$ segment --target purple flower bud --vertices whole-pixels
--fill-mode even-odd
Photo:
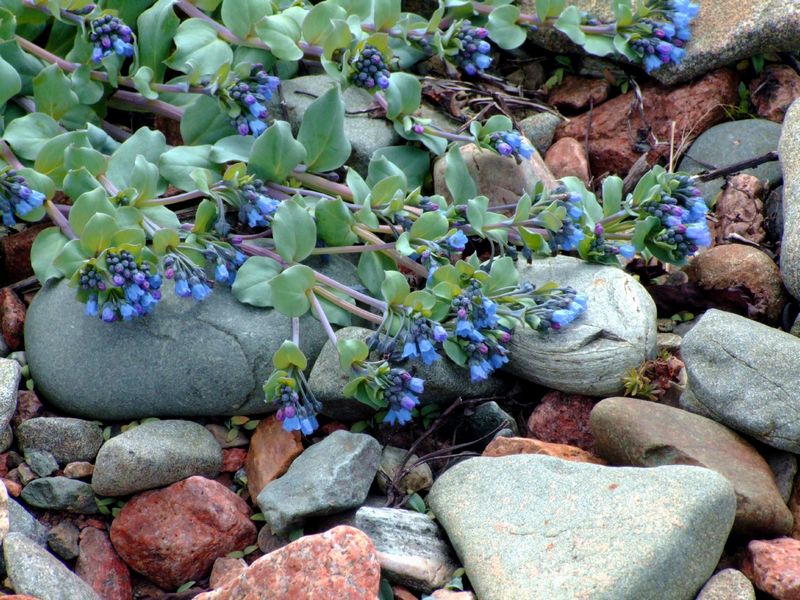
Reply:
[[[513,152],[513,148],[508,144],[504,142],[500,142],[496,147],[499,154],[505,156],[510,156]]]
[[[419,124],[415,124],[412,129],[413,129],[414,133],[421,135],[423,134],[425,130],[423,125]]]

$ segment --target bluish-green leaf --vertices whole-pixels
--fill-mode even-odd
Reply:
[[[22,84],[21,79],[16,69],[3,58],[0,56],[0,105],[2,105],[8,100],[19,93],[22,88]]]
[[[35,239],[31,248],[31,263],[35,275],[40,283],[44,284],[49,279],[53,277],[62,277],[62,272],[54,265],[54,259],[58,255],[69,240],[58,227],[49,227],[38,234]]]
[[[104,189],[97,189],[92,191],[85,193],[76,200],[69,213],[69,222],[72,229],[75,234],[80,237],[85,226],[92,217],[100,212],[112,217],[115,215],[115,209],[112,203],[110,202]]]
[[[354,221],[351,213],[342,200],[338,198],[334,200],[323,199],[316,205],[315,214],[319,238],[329,246],[342,246],[355,244],[359,238],[351,231]]]
[[[408,187],[412,189],[423,186],[430,171],[430,154],[423,149],[407,145],[380,148],[373,153],[372,158],[377,159],[384,158],[402,170],[406,177]]]
[[[215,99],[205,95],[200,95],[197,99],[186,107],[180,122],[181,137],[185,145],[192,145],[213,144],[224,137],[231,135],[234,131],[230,124],[230,118],[221,108],[219,103]]]
[[[385,94],[388,106],[387,111],[387,117],[393,120],[402,115],[411,115],[419,109],[421,98],[421,85],[418,78],[410,74],[401,72],[396,72],[391,74],[389,87],[385,90]]]
[[[204,76],[213,75],[224,65],[232,63],[233,52],[229,44],[218,38],[216,30],[203,20],[196,18],[191,18],[181,23],[174,38],[176,49],[167,62],[168,66],[189,75],[190,83],[196,83]]]
[[[579,45],[583,45],[586,40],[586,36],[580,27],[581,19],[581,12],[575,5],[570,5],[564,10],[556,21],[554,27],[569,37],[571,41]]]
[[[57,122],[51,116],[36,112],[13,120],[6,128],[3,137],[11,146],[17,156],[27,160],[34,160],[46,142],[59,135],[61,130]]]
[[[158,0],[153,6],[141,13],[137,21],[137,38],[139,65],[152,69],[154,80],[159,81],[163,79],[166,68],[165,62],[171,48],[173,39],[178,29],[180,21],[172,8],[176,0]]]
[[[445,174],[445,182],[449,191],[455,202],[460,204],[471,198],[477,196],[478,192],[477,186],[468,169],[458,146],[453,146],[445,156],[446,165]]]
[[[496,43],[499,47],[507,50],[516,48],[522,45],[526,39],[526,30],[517,23],[520,13],[519,8],[512,5],[504,5],[496,8],[490,13],[486,27],[489,33],[490,39]]]
[[[397,271],[387,271],[381,287],[381,294],[388,304],[402,304],[410,292],[410,287],[406,278],[403,274]]]
[[[300,205],[295,198],[282,202],[276,212],[272,222],[273,238],[277,252],[286,262],[299,262],[309,256],[316,245],[317,237],[317,229],[313,218],[305,208]]]
[[[307,295],[308,291],[313,287],[315,280],[313,270],[306,265],[294,265],[270,280],[273,306],[280,312],[291,317],[299,317],[305,314],[310,308],[310,302]]]
[[[82,249],[89,255],[96,255],[109,246],[111,239],[118,227],[116,222],[113,217],[103,213],[97,213],[90,218],[86,224],[81,234],[80,239]]]
[[[290,125],[284,121],[276,121],[259,137],[253,145],[250,156],[249,165],[258,177],[267,181],[283,182],[298,164],[304,161],[306,157],[305,147],[292,136]]]
[[[350,155],[351,145],[345,134],[344,127],[344,115],[345,109],[338,86],[334,86],[311,103],[304,115],[298,134],[297,139],[306,149],[306,156],[305,163],[309,170],[321,172],[334,170],[342,166]]]
[[[449,222],[447,218],[438,211],[424,212],[414,223],[411,228],[409,234],[412,239],[422,239],[431,241],[440,239],[449,231]]]
[[[177,188],[188,191],[197,189],[197,185],[192,176],[193,171],[199,169],[212,181],[220,177],[214,164],[210,159],[211,145],[201,146],[183,146],[173,148],[162,155],[159,163],[160,173],[167,181]]]
[[[241,38],[246,38],[251,31],[255,23],[272,12],[269,0],[223,0],[222,4],[221,13],[223,24],[236,35]]]
[[[236,278],[232,286],[232,292],[235,298],[243,303],[259,307],[272,307],[272,290],[270,284],[271,279],[281,272],[281,267],[278,262],[268,257],[252,256],[237,270]]]
[[[57,120],[61,119],[65,114],[80,103],[77,95],[73,90],[69,79],[57,65],[51,65],[38,74],[33,80],[34,97],[37,111],[47,114]]]

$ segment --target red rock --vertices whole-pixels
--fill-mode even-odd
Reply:
[[[543,442],[544,441],[528,438],[506,437],[498,437],[491,441],[483,452],[483,456],[492,457],[499,457],[520,454],[540,454],[559,458],[570,461],[606,465],[606,461],[592,454],[574,446],[563,444]]]
[[[2,478],[2,481],[6,488],[8,492],[8,494],[16,498],[20,496],[22,489],[22,485],[19,483],[10,479]]]
[[[5,341],[9,348],[13,351],[19,350],[23,345],[23,337],[26,309],[23,303],[12,289],[7,287],[0,289],[0,326]]]
[[[380,565],[374,545],[367,535],[356,529],[348,526],[338,526],[324,533],[304,537],[253,562],[247,570],[217,590],[198,595],[195,600],[241,600],[247,598],[279,598],[283,600],[319,600],[326,599],[359,600],[375,600],[380,586]]]
[[[0,238],[0,249],[5,270],[5,278],[7,283],[14,283],[32,276],[33,272],[30,261],[30,249],[38,233],[52,224],[46,223],[31,226],[19,233]]]
[[[94,466],[92,463],[79,461],[77,462],[68,463],[64,468],[63,472],[66,477],[73,479],[77,479],[88,478],[93,474]]]
[[[34,391],[23,390],[18,392],[17,404],[17,408],[11,422],[17,427],[23,422],[32,418],[41,416],[44,412],[44,407],[37,395]]]
[[[9,469],[8,462],[8,453],[7,452],[0,454],[0,477],[5,477],[8,473]]]
[[[90,585],[102,600],[131,600],[133,594],[130,574],[128,568],[115,551],[107,534],[103,531],[90,527],[86,527],[81,531],[79,550],[80,550],[75,569],[76,574]]]
[[[642,153],[647,153],[650,164],[669,154],[672,123],[675,122],[675,145],[679,146],[684,136],[697,136],[713,125],[727,118],[723,106],[738,103],[737,77],[732,70],[722,69],[710,73],[691,83],[668,88],[652,84],[642,85],[641,90],[644,101],[644,123],[641,117],[638,104],[632,91],[607,101],[589,113],[585,113],[559,126],[555,135],[556,140],[566,137],[584,140],[588,129],[589,157],[592,172],[599,175],[608,172],[624,176]]]
[[[589,415],[596,401],[586,396],[565,394],[557,391],[553,391],[546,394],[528,419],[529,437],[548,442],[572,445],[593,453],[595,443],[589,424]]]
[[[241,448],[231,448],[229,449],[223,449],[222,452],[223,459],[221,472],[226,473],[234,473],[244,466],[247,455],[247,451]]]
[[[245,468],[248,480],[248,488],[251,498],[255,499],[266,484],[283,475],[288,469],[292,462],[303,450],[300,433],[296,431],[292,432],[285,431],[280,422],[273,416],[261,420],[252,437],[245,464]]]
[[[217,482],[198,476],[194,476],[162,489],[143,493],[132,498],[123,508],[111,526],[111,540],[117,552],[129,566],[166,589],[176,588],[188,580],[199,580],[207,575],[215,559],[230,552],[243,549],[255,541],[256,527],[249,518],[251,512],[245,501]]]
[[[772,64],[765,67],[761,75],[752,81],[750,85],[751,101],[759,116],[779,123],[783,122],[786,111],[796,98],[800,98],[800,77],[794,69],[786,65]]]
[[[754,584],[758,588],[779,600],[800,600],[800,541],[787,537],[770,540],[754,540],[749,543],[747,549],[748,553],[743,566],[742,571]]]
[[[241,558],[234,558],[223,557],[215,559],[209,579],[209,586],[213,589],[217,589],[221,587],[231,579],[242,573],[248,566],[246,561]]]
[[[393,586],[392,590],[394,594],[394,600],[418,600],[417,596],[415,595],[405,588],[400,586]]]
[[[727,183],[724,190],[717,200],[714,210],[717,220],[714,236],[717,244],[726,243],[730,235],[738,235],[756,243],[762,243],[767,235],[764,229],[764,206],[762,200],[766,187],[754,176],[747,174],[738,174],[731,178]]]
[[[591,106],[596,107],[608,98],[611,85],[606,79],[590,78],[567,75],[559,86],[554,89],[548,96],[548,102],[561,110],[581,111],[587,109]]]
[[[573,138],[564,137],[555,142],[546,152],[544,159],[546,164],[551,171],[554,177],[559,178],[573,176],[581,179],[584,183],[588,184],[590,180],[589,166],[584,144]]]
[[[8,600],[41,600],[37,598],[32,596],[27,595],[23,595],[11,594],[13,595],[8,595],[2,596],[3,599]]]

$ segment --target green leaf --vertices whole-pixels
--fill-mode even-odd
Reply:
[[[98,255],[100,252],[108,247],[112,237],[118,228],[117,224],[113,217],[103,213],[97,213],[91,217],[84,227],[80,237],[81,246],[88,255]]]
[[[376,206],[390,202],[398,193],[402,193],[406,186],[405,176],[401,174],[387,177],[377,182],[373,187],[371,191],[371,203]]]
[[[192,581],[188,581],[183,584],[176,589],[176,593],[180,593],[185,592],[192,588],[195,584],[196,583],[193,579]]]
[[[174,37],[174,42],[176,49],[167,62],[168,66],[189,75],[189,83],[198,83],[202,77],[214,74],[224,65],[230,64],[233,58],[233,52],[229,44],[218,38],[216,30],[202,19],[196,18],[191,18],[181,23]]]
[[[131,245],[144,247],[146,243],[146,236],[142,228],[136,227],[127,227],[120,229],[118,229],[112,234],[109,246],[114,247],[122,245]],[[119,224],[117,220],[117,228]]]
[[[269,284],[271,289],[273,306],[280,312],[290,317],[299,317],[305,314],[311,306],[307,294],[313,286],[315,281],[313,269],[304,265],[294,265],[270,280]]]
[[[91,174],[95,176],[106,171],[107,163],[107,158],[102,154],[92,148],[82,147],[68,146],[64,154],[64,167],[69,170],[84,168]]]
[[[98,213],[103,213],[113,218],[115,214],[115,208],[109,200],[104,189],[101,188],[82,194],[75,202],[69,213],[69,222],[72,229],[77,236],[81,236],[84,228],[91,218]]]
[[[308,367],[308,361],[304,354],[296,344],[289,340],[285,340],[273,356],[273,364],[276,369],[286,370],[293,366],[303,371]]]
[[[526,29],[516,24],[520,14],[519,8],[512,5],[506,5],[495,8],[489,15],[486,27],[489,33],[489,37],[493,41],[501,48],[507,50],[516,48],[522,45],[526,39]]]
[[[657,230],[660,226],[661,222],[659,218],[655,216],[649,216],[644,219],[637,221],[634,230],[634,234],[631,243],[633,245],[639,250],[644,249],[646,240],[653,230]]]
[[[269,0],[223,0],[221,11],[221,15],[224,25],[240,38],[246,38],[251,31],[254,24],[272,12]]]
[[[382,578],[380,582],[378,600],[395,600],[395,596],[392,587],[391,583],[387,580]]]
[[[303,117],[297,139],[304,147],[306,151],[305,163],[309,170],[320,172],[335,170],[343,165],[351,153],[351,145],[345,134],[344,125],[344,117],[345,109],[338,86],[334,86],[311,103]]]
[[[144,127],[138,129],[135,133],[116,149],[109,160],[106,175],[119,189],[125,189],[132,186],[132,166],[135,162],[137,156],[143,156],[149,163],[158,164],[162,156],[167,149],[164,133]]]
[[[270,285],[271,279],[281,272],[281,265],[276,261],[267,257],[253,256],[248,258],[245,262],[237,271],[236,277],[232,287],[232,293],[237,300],[243,303],[259,307],[272,307],[272,291]]]
[[[201,146],[184,146],[172,148],[161,156],[159,166],[161,175],[170,183],[177,188],[188,191],[197,189],[197,185],[192,176],[192,172],[199,169],[211,182],[219,178],[219,174],[214,164],[210,159],[211,145]]]
[[[488,209],[488,199],[484,196],[478,196],[467,201],[467,219],[475,231],[483,237],[484,236],[483,227],[486,222],[486,216]]]
[[[380,148],[373,153],[372,159],[378,159],[383,158],[395,165],[403,172],[406,178],[408,187],[412,189],[423,186],[430,171],[430,153],[423,149],[407,145]]]
[[[104,90],[103,85],[99,82],[90,79],[91,69],[88,65],[82,65],[70,75],[70,81],[71,89],[76,93],[80,103],[88,105],[94,104],[98,102],[103,98]]]
[[[302,24],[302,37],[308,43],[314,45],[322,45],[323,40],[330,35],[333,20],[340,20],[346,18],[347,13],[345,9],[333,1],[328,0],[319,3],[311,8]]]
[[[61,133],[61,129],[57,122],[50,116],[39,112],[36,112],[13,120],[6,128],[3,137],[11,146],[17,156],[27,160],[34,160],[48,141],[56,137]]]
[[[176,16],[172,7],[176,0],[158,0],[152,7],[141,13],[137,21],[137,43],[139,64],[152,70],[154,80],[159,81],[163,79],[166,68],[165,62],[172,46],[172,41],[178,29],[181,20]]]
[[[267,181],[282,183],[296,166],[306,159],[306,150],[304,146],[293,138],[290,125],[284,121],[276,121],[263,134],[258,137],[253,145],[249,161],[249,165],[258,177]]]
[[[453,146],[445,156],[446,165],[445,174],[445,182],[455,202],[461,204],[478,195],[477,185],[468,170],[461,153],[459,147]]]
[[[65,114],[80,103],[77,95],[72,89],[70,81],[59,67],[53,64],[41,71],[33,80],[34,97],[37,111],[47,114],[57,120],[61,119]]]
[[[424,213],[415,221],[410,230],[409,234],[412,239],[437,240],[443,237],[449,231],[449,222],[447,218],[438,211],[433,211]]]
[[[195,223],[192,232],[205,232],[209,231],[210,227],[217,218],[217,206],[215,202],[204,198],[198,206],[195,216]]]
[[[373,3],[373,8],[374,14],[373,21],[376,32],[390,29],[400,20],[401,12],[401,4],[400,0],[379,0]]]
[[[575,5],[570,5],[564,10],[556,21],[554,27],[569,37],[571,41],[579,45],[583,45],[586,40],[586,36],[580,28],[581,18],[581,12]]]
[[[379,295],[386,271],[396,269],[396,265],[390,258],[379,252],[362,252],[359,259],[357,270],[359,278],[366,288],[374,295]]]
[[[63,190],[65,194],[71,198],[76,198],[88,191],[102,187],[95,177],[92,176],[87,169],[82,168],[70,170],[64,178],[63,183]]]
[[[230,124],[230,118],[221,108],[219,102],[210,96],[200,95],[197,99],[186,107],[180,122],[181,137],[185,145],[191,145],[212,144],[231,134],[233,129]]]
[[[607,36],[599,35],[584,34],[585,36],[585,40],[583,46],[583,50],[589,54],[597,56],[606,56],[610,54],[614,54],[616,50],[614,43],[613,38]]]
[[[22,81],[16,69],[3,58],[0,55],[0,106],[21,91],[22,87]]]
[[[410,74],[401,72],[396,72],[391,74],[389,87],[385,90],[385,94],[388,105],[387,112],[387,117],[392,120],[396,119],[402,115],[411,115],[419,109],[421,98],[421,84],[418,78]]]
[[[414,493],[408,498],[407,504],[411,509],[417,512],[424,514],[427,512],[427,507],[424,501],[418,493]]]
[[[180,238],[177,232],[171,229],[159,229],[153,236],[153,251],[160,256],[165,254],[171,249],[177,248],[180,243]]]
[[[77,271],[88,257],[82,249],[80,240],[72,240],[65,244],[59,253],[55,258],[52,265],[61,272],[68,280]]]
[[[235,161],[246,162],[251,154],[255,139],[251,136],[243,136],[236,134],[221,138],[214,144],[211,150],[210,157],[213,162],[220,164]]]
[[[609,176],[604,179],[602,186],[603,216],[607,217],[620,211],[621,209],[623,186],[623,180],[617,176]]]
[[[62,250],[69,240],[58,227],[49,227],[38,234],[31,247],[31,263],[35,276],[42,285],[49,279],[53,277],[61,277],[63,273],[54,265],[54,259]]]
[[[297,61],[303,57],[303,52],[297,44],[300,38],[300,26],[287,15],[281,14],[266,17],[256,24],[256,33],[263,42],[269,46],[270,50],[277,58],[288,61]]]
[[[397,176],[401,178],[403,190],[408,185],[403,170],[384,156],[377,156],[374,154],[368,166],[367,184],[373,188],[383,180],[390,177]]]
[[[370,353],[367,345],[364,341],[356,339],[348,339],[346,340],[338,340],[336,345],[339,358],[340,366],[343,372],[350,372],[353,363],[366,361]]]
[[[354,221],[350,211],[341,199],[339,198],[333,200],[323,199],[316,205],[315,212],[318,234],[319,238],[329,246],[342,246],[355,244],[359,238],[351,231]]]
[[[410,287],[406,278],[402,273],[393,270],[386,272],[384,280],[381,286],[381,293],[386,302],[390,304],[398,305],[402,304],[410,292]]]
[[[277,252],[286,262],[299,262],[309,256],[316,245],[317,237],[317,229],[313,218],[306,209],[299,204],[296,198],[282,202],[275,213],[272,224],[273,238]]]

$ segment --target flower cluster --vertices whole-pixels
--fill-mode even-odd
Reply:
[[[428,277],[431,278],[438,268],[446,264],[450,264],[451,258],[460,256],[464,252],[468,239],[464,233],[460,230],[456,230],[439,240],[433,241],[426,240],[424,245],[417,246],[412,254],[410,254],[410,258],[419,263],[428,269]]]
[[[300,431],[305,435],[310,435],[319,425],[315,415],[321,410],[321,405],[305,386],[300,383],[296,378],[288,375],[284,377],[280,377],[272,395],[264,387],[267,394],[267,400],[277,406],[276,418],[281,422],[284,430],[289,431]]]
[[[456,33],[455,37],[460,43],[460,48],[457,54],[453,57],[453,61],[468,75],[473,76],[485,70],[491,65],[492,61],[490,54],[491,46],[487,40],[488,32],[485,28],[472,26],[467,24],[462,24],[460,30]]]
[[[388,408],[388,412],[384,418],[385,423],[403,425],[412,419],[412,411],[419,403],[419,395],[424,391],[424,383],[422,379],[413,377],[405,370],[401,368],[391,368],[388,372],[377,377],[374,381],[382,393],[382,399]]]
[[[273,217],[281,202],[269,196],[269,193],[263,181],[258,179],[253,180],[240,186],[238,195],[239,201],[239,219],[241,223],[246,224],[251,228],[260,227],[269,227]]]
[[[90,21],[89,39],[93,46],[91,58],[94,63],[99,63],[104,58],[114,53],[123,58],[133,56],[134,51],[132,30],[120,18],[107,14]]]
[[[89,316],[100,316],[103,321],[108,323],[120,320],[129,321],[136,317],[143,316],[150,312],[161,298],[162,279],[158,273],[152,273],[148,263],[141,260],[137,261],[133,254],[125,249],[118,252],[109,251],[105,257],[105,265],[110,281],[106,281],[104,276],[97,269],[95,264],[91,263],[80,272],[79,283],[82,290],[88,292],[85,313]],[[102,308],[99,307],[102,298]]]
[[[268,113],[266,105],[277,90],[280,83],[280,78],[268,74],[261,64],[255,64],[251,69],[248,79],[235,79],[222,93],[222,98],[228,101],[232,106],[232,113],[231,124],[241,136],[252,135],[257,138],[268,128]]]
[[[672,246],[678,262],[697,252],[699,248],[711,245],[711,238],[706,219],[708,208],[699,190],[686,175],[678,175],[673,179],[678,185],[669,193],[663,186],[659,196],[643,204],[641,208],[645,216],[651,215],[659,218],[662,226],[654,239],[656,242]]]
[[[500,328],[497,313],[497,303],[485,296],[480,283],[472,278],[464,290],[452,300],[451,306],[456,316],[454,329],[456,342],[466,356],[466,364],[469,368],[472,382],[488,379],[490,374],[508,361],[507,350],[504,346],[511,338],[510,332]]]
[[[596,223],[590,245],[587,251],[587,256],[592,256],[601,261],[605,259],[621,256],[626,259],[632,259],[636,252],[636,248],[632,244],[615,241],[610,241],[605,238],[605,229],[601,223]]]
[[[511,156],[528,160],[533,156],[533,148],[525,142],[521,135],[515,131],[499,132],[492,133],[489,137],[489,143],[501,156]]]
[[[587,308],[587,298],[584,294],[580,294],[571,288],[554,288],[545,295],[540,297],[535,311],[540,320],[537,329],[542,331],[563,329],[579,317]]]
[[[206,244],[203,254],[207,262],[209,269],[213,269],[215,282],[231,285],[235,282],[237,270],[246,260],[246,256],[241,252],[224,244],[210,242]]]
[[[390,74],[388,67],[382,54],[378,49],[368,44],[366,44],[361,52],[351,60],[351,65],[355,71],[352,77],[352,81],[354,85],[370,90],[377,88],[384,90],[389,87],[389,78]]]
[[[425,365],[429,365],[440,359],[436,346],[444,342],[447,338],[447,333],[441,325],[421,315],[411,317],[405,333],[405,339],[401,356],[401,360],[414,359],[420,358]]]
[[[565,209],[566,213],[562,220],[562,225],[559,231],[554,233],[553,240],[554,249],[558,248],[568,251],[575,250],[580,242],[584,239],[585,235],[582,229],[581,220],[584,214],[581,194],[574,192],[568,192],[564,200],[560,199],[556,200],[557,206]]]
[[[174,279],[175,283],[174,292],[181,297],[191,297],[198,302],[207,298],[212,290],[204,269],[198,266],[192,261],[181,253],[174,252],[166,255],[163,261],[164,275],[167,279]]]
[[[685,53],[684,46],[691,39],[690,22],[699,13],[699,6],[688,0],[654,0],[648,7],[655,18],[642,19],[638,24],[641,37],[634,39],[631,43],[632,48],[642,57],[645,70],[649,73],[668,63],[677,64],[683,59]]]
[[[0,173],[0,211],[2,215],[3,224],[8,227],[16,225],[15,214],[24,217],[43,204],[46,197],[43,193],[31,189],[27,184],[25,178],[12,169],[7,169]]]

